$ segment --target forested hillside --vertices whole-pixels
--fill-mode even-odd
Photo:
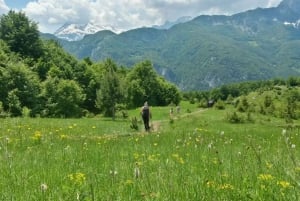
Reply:
[[[141,106],[146,100],[152,105],[159,105],[178,104],[180,101],[180,95],[179,91],[175,85],[168,82],[157,74],[150,61],[142,61],[133,65],[130,69],[117,65],[114,61],[108,58],[102,61],[94,62],[87,58],[83,60],[79,60],[67,53],[63,49],[58,43],[53,40],[41,40],[36,23],[28,19],[24,13],[20,12],[11,11],[6,15],[1,16],[0,21],[0,112],[1,117],[12,116],[30,116],[53,117],[77,117],[94,115],[101,113],[107,116],[115,117],[118,112],[134,107]]]
[[[228,83],[252,80],[264,80],[277,77],[284,78],[293,75],[300,75],[299,57],[300,53],[300,36],[299,21],[300,17],[299,0],[284,0],[278,7],[265,9],[259,8],[230,16],[200,16],[188,22],[175,25],[169,29],[163,30],[151,28],[141,28],[118,34],[106,31],[87,36],[80,41],[71,42],[59,40],[64,48],[73,55],[81,59],[88,57],[93,61],[100,61],[109,57],[119,64],[129,67],[136,63],[146,59],[152,61],[156,70],[167,79],[173,82],[182,90],[196,90],[213,88]]]

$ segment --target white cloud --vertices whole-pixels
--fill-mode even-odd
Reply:
[[[57,0],[37,0],[27,4],[26,8],[23,9],[30,18],[39,23],[40,30],[43,32],[53,32],[60,26],[67,22],[76,23],[83,23],[92,22],[103,25],[110,25],[116,28],[125,30],[145,26],[151,26],[155,24],[161,24],[168,20],[173,21],[183,16],[190,16],[194,17],[203,14],[231,14],[259,7],[264,7],[277,6],[280,0],[224,0],[220,1],[204,0],[120,0],[69,0],[65,1]],[[0,6],[2,1],[4,0],[0,0]]]
[[[273,7],[278,5],[281,1],[275,0],[269,0],[267,4],[267,7]]]
[[[8,6],[5,4],[4,0],[0,0],[0,15],[7,13],[9,10]]]

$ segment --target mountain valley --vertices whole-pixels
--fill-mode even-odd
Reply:
[[[44,38],[57,39],[64,49],[80,59],[88,57],[95,61],[111,58],[119,64],[130,67],[135,63],[145,60],[150,60],[159,73],[183,90],[204,90],[217,87],[223,84],[252,80],[263,80],[278,77],[300,76],[300,0],[284,0],[275,8],[259,8],[230,16],[220,15],[209,16],[203,15],[184,22],[175,24],[165,29],[157,28],[140,28],[123,32],[119,34],[106,30],[84,36],[81,40],[71,41],[60,39],[52,35],[43,35]]]

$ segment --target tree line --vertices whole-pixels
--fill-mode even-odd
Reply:
[[[202,91],[193,91],[183,92],[183,99],[188,100],[191,102],[197,102],[201,101],[208,102],[210,99],[215,101],[220,100],[225,101],[229,99],[235,98],[247,95],[251,92],[258,91],[262,92],[268,90],[276,89],[277,86],[285,86],[291,88],[300,87],[300,77],[290,77],[286,79],[281,78],[277,78],[269,80],[264,80],[248,81],[237,83],[226,84],[216,88],[210,90]]]
[[[55,117],[79,117],[103,113],[106,116],[114,117],[117,111],[141,106],[147,100],[152,106],[163,106],[171,104],[179,104],[181,97],[180,92],[176,86],[157,74],[151,62],[146,60],[136,64],[130,68],[118,65],[113,60],[109,59],[99,62],[94,62],[87,58],[80,60],[65,52],[57,41],[51,40],[42,40],[39,33],[37,23],[33,22],[22,12],[10,11],[0,17],[0,115],[3,117],[10,116]]]
[[[278,78],[273,80],[255,81],[228,84],[208,91],[198,91],[180,92],[176,86],[157,74],[151,62],[146,60],[129,67],[119,65],[110,59],[98,62],[94,62],[87,58],[79,60],[65,51],[56,40],[42,40],[36,23],[32,21],[22,12],[9,11],[9,13],[0,17],[0,117],[8,116],[73,117],[79,117],[100,114],[110,117],[115,117],[116,113],[127,109],[139,107],[147,100],[152,106],[165,106],[171,104],[178,105],[182,99],[197,102],[202,106],[211,100],[218,101],[227,101],[240,96],[244,96],[256,90],[263,91],[283,84],[289,87],[300,86],[300,77],[291,77],[286,80]],[[297,91],[286,98],[289,102],[288,106],[300,100],[300,96]]]

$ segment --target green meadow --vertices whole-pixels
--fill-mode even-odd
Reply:
[[[294,121],[293,125],[287,125],[284,120],[267,116],[253,115],[251,122],[235,124],[226,122],[226,115],[231,109],[229,105],[225,110],[209,109],[201,109],[184,101],[178,114],[175,109],[173,116],[169,116],[169,107],[153,107],[151,124],[154,129],[149,133],[145,132],[139,116],[139,109],[128,111],[129,116],[126,120],[120,117],[115,120],[100,117],[76,119],[16,118],[0,119],[0,200],[29,201],[53,201],[80,200],[84,201],[105,200],[181,200],[210,200],[214,201],[227,200],[300,200],[300,147],[298,122]],[[135,130],[130,128],[132,117],[137,117],[139,129]]]

